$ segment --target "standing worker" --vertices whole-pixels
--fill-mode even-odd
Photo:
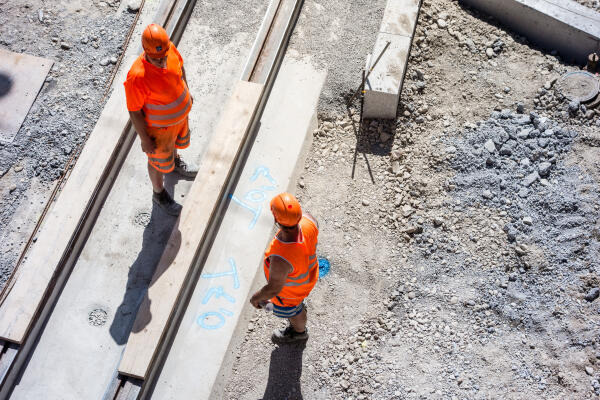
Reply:
[[[303,214],[300,204],[294,196],[288,193],[281,193],[272,199],[270,205],[276,224],[280,228],[265,252],[264,263],[264,272],[268,283],[251,297],[250,302],[255,308],[262,308],[269,300],[273,305],[273,311],[276,316],[289,319],[290,324],[287,328],[276,330],[271,337],[274,342],[292,342],[300,340],[306,340],[308,336],[306,325],[307,317],[306,307],[303,301],[309,294],[317,282],[319,275],[318,261],[316,253],[318,230],[318,224],[314,217],[307,213]]]
[[[177,153],[177,149],[186,149],[190,143],[190,134],[188,124],[188,116],[194,99],[189,93],[182,57],[163,28],[155,24],[150,24],[144,30],[142,36],[142,46],[144,51],[135,61],[129,71],[124,83],[128,109],[132,123],[140,138],[142,151],[146,152],[148,159],[148,173],[153,189],[153,201],[167,213],[174,216],[179,214],[182,208],[165,189],[163,175],[174,170],[182,176],[192,178],[196,176],[197,170],[185,163]]]

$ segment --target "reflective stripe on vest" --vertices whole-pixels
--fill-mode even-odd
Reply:
[[[182,80],[181,85],[183,89],[182,93],[173,102],[166,104],[158,104],[146,103],[143,108],[147,125],[151,127],[167,127],[175,125],[185,120],[191,108],[191,99],[187,88]]]

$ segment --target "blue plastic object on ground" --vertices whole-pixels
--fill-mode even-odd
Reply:
[[[324,277],[327,276],[330,270],[330,263],[328,259],[324,258],[320,258],[318,259],[319,265],[319,279]]]

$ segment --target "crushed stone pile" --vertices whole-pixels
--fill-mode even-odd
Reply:
[[[510,222],[503,225],[507,240],[514,244],[514,249],[518,256],[522,256],[522,268],[528,269],[533,266],[527,259],[530,244],[543,249],[545,265],[536,265],[542,269],[552,270],[558,265],[565,265],[574,270],[597,267],[600,263],[597,256],[600,252],[596,222],[600,199],[597,186],[575,165],[568,165],[563,157],[577,136],[577,132],[563,127],[556,122],[533,112],[528,115],[504,111],[492,113],[491,117],[463,133],[463,138],[452,142],[456,149],[456,155],[450,164],[458,173],[450,184],[455,186],[454,195],[467,203],[477,203],[500,210],[500,216],[507,216]]]

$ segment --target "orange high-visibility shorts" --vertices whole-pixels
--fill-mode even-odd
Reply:
[[[156,147],[154,153],[147,153],[149,164],[161,173],[170,173],[174,168],[174,156],[175,148],[180,149],[184,149],[188,147],[190,143],[190,136],[188,124],[188,117],[183,121],[175,125],[163,128],[153,127],[148,127],[147,132],[154,140]]]

